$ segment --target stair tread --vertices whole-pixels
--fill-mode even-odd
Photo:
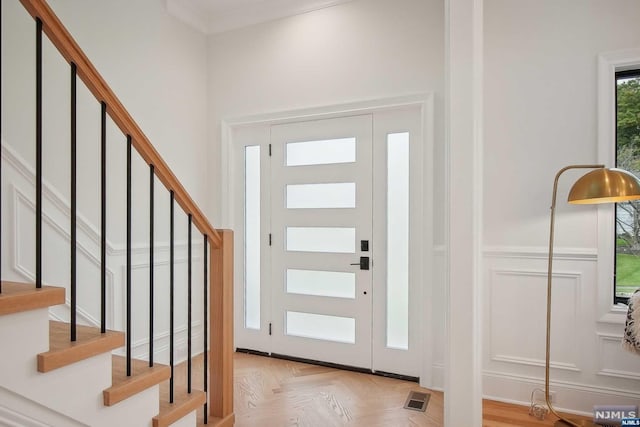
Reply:
[[[174,404],[168,403],[168,385],[166,381],[161,388],[160,412],[157,416],[153,418],[153,427],[165,427],[170,425],[185,416],[203,406],[206,400],[206,394],[202,391],[192,389],[192,393],[188,394],[185,387],[176,387],[174,390]]]
[[[197,417],[197,421],[196,423],[197,427],[229,427],[234,425],[235,417],[233,414],[225,418],[220,418],[209,415],[206,425],[204,422],[203,413],[202,411],[198,411]]]
[[[47,307],[65,303],[65,289],[59,287],[47,286],[37,289],[34,284],[13,282],[9,281],[2,281],[2,292],[0,295],[0,315],[5,315]]]
[[[124,333],[115,331],[108,330],[103,335],[98,328],[81,325],[77,325],[77,339],[74,343],[70,341],[70,324],[64,322],[50,321],[49,331],[50,343],[50,351],[38,355],[38,371],[43,373],[104,353],[109,352],[124,345],[125,337]]]
[[[157,385],[170,378],[170,366],[155,363],[153,367],[149,367],[147,361],[132,359],[131,364],[132,375],[129,378],[126,374],[126,357],[113,355],[112,358],[112,386],[103,392],[104,406],[111,406],[153,386]]]

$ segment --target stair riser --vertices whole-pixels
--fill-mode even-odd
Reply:
[[[103,402],[103,391],[111,386],[111,372],[112,360],[110,352],[104,353],[55,370],[44,374],[37,372],[37,354],[49,351],[48,309],[39,309],[26,312],[0,316],[0,342],[15,344],[4,346],[2,354],[3,362],[0,366],[0,386],[19,396],[36,407],[49,408],[62,416],[66,416],[81,423],[95,427],[111,427],[115,425],[150,427],[152,418],[159,413],[159,392],[156,386],[135,395],[113,407],[104,407]]]
[[[146,390],[121,403],[117,409],[102,407],[98,408],[90,421],[80,422],[46,407],[41,404],[0,387],[0,426],[21,427],[82,427],[86,426],[99,427],[111,427],[115,425],[148,427],[152,426],[151,418],[159,411],[159,395],[157,387]]]
[[[191,427],[195,426],[197,421],[196,414],[195,412],[191,412],[191,413],[180,419],[172,424],[171,423],[171,427]]]
[[[15,314],[0,316],[0,340],[3,344],[2,361],[0,365],[0,385],[12,389],[9,385],[22,382],[24,378],[36,376],[36,355],[49,349],[48,318],[48,310],[44,308]]]
[[[110,365],[111,359],[109,354],[102,354],[45,374],[36,371],[36,359],[32,356],[26,360],[26,365],[20,370],[27,375],[13,375],[9,372],[0,372],[5,387],[58,412],[90,425],[96,410],[102,407],[102,391],[110,385]]]
[[[112,407],[103,406],[102,397],[100,393],[100,403],[99,407],[95,408],[95,414],[90,424],[93,427],[133,426],[148,427],[152,427],[152,418],[159,412],[159,392],[157,385],[134,395]],[[189,426],[193,427],[196,423],[193,423]]]

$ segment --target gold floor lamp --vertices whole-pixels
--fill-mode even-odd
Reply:
[[[550,401],[549,385],[550,363],[551,313],[552,269],[553,257],[554,225],[557,189],[559,177],[566,171],[572,169],[594,169],[577,180],[569,191],[568,202],[572,204],[591,204],[614,203],[640,199],[640,181],[632,174],[624,170],[606,168],[602,165],[572,165],[563,168],[556,174],[554,183],[550,219],[550,231],[548,261],[547,294],[546,345],[545,384],[545,400],[550,411],[560,419],[553,425],[564,426],[569,425],[579,427],[596,425],[589,420],[570,420],[560,415],[553,407]]]

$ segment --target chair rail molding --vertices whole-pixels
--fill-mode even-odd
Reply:
[[[485,257],[496,258],[515,258],[535,260],[548,260],[548,247],[536,246],[484,246],[483,251]],[[596,261],[598,253],[596,248],[588,248],[556,247],[554,250],[554,260]]]

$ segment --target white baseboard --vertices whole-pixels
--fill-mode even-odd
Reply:
[[[629,391],[572,383],[552,382],[550,389],[555,393],[555,405],[557,409],[563,412],[588,416],[592,416],[594,405],[637,405],[640,398],[640,392]],[[532,391],[537,388],[544,388],[544,383],[542,379],[496,372],[485,371],[483,375],[483,382],[484,398],[504,402],[529,406]]]
[[[445,385],[444,376],[445,374],[444,369],[444,365],[440,364],[432,364],[432,384],[425,386],[426,387],[436,391],[444,391],[444,383]]]
[[[640,391],[620,390],[610,388],[570,383],[562,383],[552,382],[551,390],[556,394],[556,409],[568,413],[592,417],[594,405],[637,405],[640,400]],[[544,388],[544,380],[536,378],[493,372],[485,370],[483,374],[483,398],[529,407],[532,390]],[[436,391],[444,391],[444,366],[440,364],[433,364],[432,369],[432,383],[426,387]]]

